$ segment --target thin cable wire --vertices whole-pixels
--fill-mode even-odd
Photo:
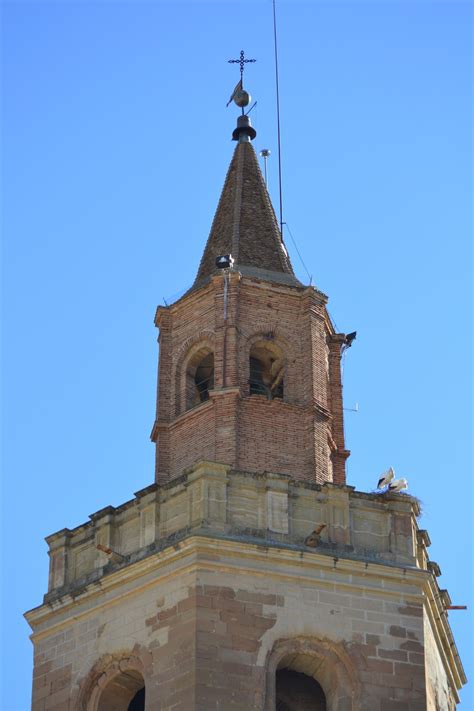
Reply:
[[[281,149],[280,126],[280,114],[279,91],[279,80],[278,61],[277,38],[276,11],[276,0],[273,0],[273,14],[274,36],[275,71],[276,83],[277,122],[278,152],[279,187],[280,227],[281,237],[283,241],[283,212],[282,189]]]
[[[282,223],[286,226],[288,233],[289,233],[294,246],[300,260],[308,276],[311,285],[312,281],[312,276],[309,272],[297,246],[296,242],[294,238],[287,222],[284,222],[286,223]]]

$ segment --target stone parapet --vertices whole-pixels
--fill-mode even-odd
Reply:
[[[48,537],[50,564],[49,585],[46,602],[83,588],[117,570],[173,545],[191,535],[216,536],[220,538],[304,551],[314,550],[330,557],[376,561],[395,566],[430,570],[424,538],[417,529],[416,518],[419,511],[417,500],[404,494],[392,495],[366,494],[347,486],[327,483],[320,485],[298,481],[289,476],[268,472],[257,474],[234,470],[229,465],[204,461],[190,468],[181,476],[162,486],[154,484],[136,493],[135,498],[116,508],[110,506],[91,515],[89,522],[71,530],[65,529]],[[319,526],[323,529],[311,539],[307,539]]]

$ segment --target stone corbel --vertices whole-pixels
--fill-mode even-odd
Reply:
[[[427,563],[427,569],[436,577],[440,577],[441,575],[441,570],[439,565],[434,561],[428,560]]]
[[[424,529],[420,529],[418,530],[417,531],[417,541],[420,545],[424,545],[426,549],[427,548],[431,545],[431,540],[429,536],[428,531]]]

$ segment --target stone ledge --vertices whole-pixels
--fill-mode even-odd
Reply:
[[[207,567],[223,571],[237,565],[242,571],[246,569],[266,575],[262,562],[269,566],[275,576],[294,577],[313,577],[318,570],[318,581],[331,586],[331,581],[325,579],[324,570],[338,570],[341,574],[349,575],[345,583],[339,580],[339,584],[357,588],[362,579],[353,576],[363,576],[365,588],[370,577],[381,594],[385,589],[388,594],[394,594],[396,580],[405,590],[413,586],[412,595],[418,595],[428,579],[432,578],[431,574],[414,566],[404,566],[375,559],[371,560],[336,549],[315,550],[300,544],[291,544],[268,538],[255,538],[252,532],[231,535],[200,529],[179,532],[158,546],[154,544],[137,555],[131,556],[122,564],[109,565],[108,575],[92,574],[83,579],[80,586],[65,586],[60,590],[47,594],[42,605],[27,612],[26,616],[28,620],[45,615],[85,599],[91,595],[102,594],[129,579],[136,580],[151,571],[168,565],[173,561],[182,561],[179,565],[181,570],[188,569],[187,556],[196,554]],[[386,578],[392,581],[388,587],[382,582]],[[174,566],[174,574],[179,574]]]

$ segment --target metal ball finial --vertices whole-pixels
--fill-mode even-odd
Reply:
[[[243,108],[249,105],[251,101],[251,96],[248,92],[241,88],[236,94],[234,98],[234,102],[238,107]]]

